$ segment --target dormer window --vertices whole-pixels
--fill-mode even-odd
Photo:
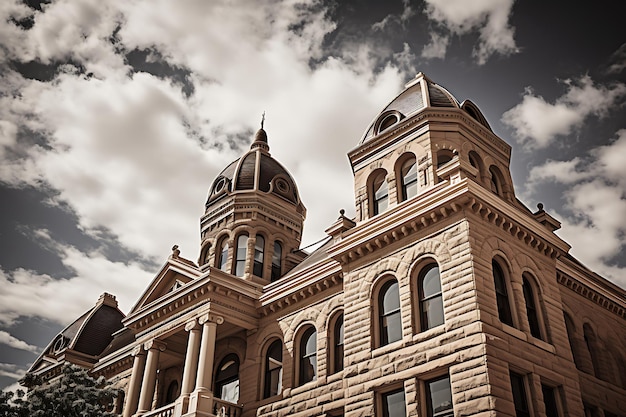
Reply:
[[[386,130],[399,122],[403,117],[403,115],[397,111],[389,111],[382,114],[377,121],[375,125],[375,129],[376,135]]]

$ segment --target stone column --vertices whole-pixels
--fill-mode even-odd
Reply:
[[[182,396],[187,396],[195,389],[194,384],[198,366],[200,346],[200,339],[201,327],[195,318],[192,322],[187,323],[185,330],[189,332],[187,348],[185,359],[184,369],[182,382],[181,393]]]
[[[191,392],[188,413],[199,413],[198,415],[205,413],[211,413],[213,404],[212,381],[217,325],[224,322],[224,318],[220,316],[216,316],[212,314],[207,314],[199,318],[199,322],[202,326],[202,336],[200,346],[199,358],[196,377],[195,390]]]
[[[123,417],[131,417],[137,410],[139,398],[146,360],[146,352],[141,345],[134,348],[132,354],[134,357],[133,367],[129,384],[126,404],[124,408]]]
[[[152,340],[144,344],[144,348],[148,351],[147,355],[146,364],[139,402],[138,410],[137,414],[141,414],[151,410],[152,403],[155,391],[155,387],[159,357],[160,352],[165,351],[165,344],[157,340]]]

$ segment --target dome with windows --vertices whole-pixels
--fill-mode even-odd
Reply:
[[[476,105],[469,100],[465,100],[461,105],[452,94],[443,87],[435,83],[424,75],[423,73],[419,73],[415,78],[405,85],[405,89],[397,96],[377,115],[369,126],[359,143],[359,145],[364,143],[402,121],[426,108],[451,108],[460,109],[464,111],[485,127],[491,131],[489,124]]]
[[[275,195],[297,206],[301,204],[295,181],[286,169],[270,155],[267,140],[267,132],[262,128],[257,131],[254,141],[251,145],[250,150],[241,157],[229,164],[216,178],[213,182],[210,189],[206,207],[223,198],[236,192],[259,191]]]

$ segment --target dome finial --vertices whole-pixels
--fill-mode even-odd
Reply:
[[[261,125],[261,129],[264,129],[265,114],[265,110],[262,114]]]

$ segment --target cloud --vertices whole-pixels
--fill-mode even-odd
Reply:
[[[572,253],[595,271],[607,277],[623,287],[626,287],[626,267],[615,264],[614,259],[622,252],[626,242],[626,225],[623,220],[626,213],[626,168],[623,162],[623,156],[626,151],[626,130],[620,130],[617,134],[617,138],[608,145],[593,148],[585,158],[575,158],[569,161],[549,161],[542,165],[532,169],[529,176],[529,187],[533,189],[546,183],[550,182],[566,186],[562,196],[565,200],[564,213],[556,214],[563,224],[558,233],[573,246]]]
[[[392,24],[397,24],[405,28],[406,23],[415,15],[415,10],[411,7],[410,0],[402,0],[403,6],[402,13],[399,15],[394,14],[390,14],[386,16],[381,21],[377,22],[372,25],[372,29],[375,31],[383,31],[388,28]]]
[[[582,125],[586,118],[590,116],[604,117],[611,107],[622,99],[626,94],[626,84],[618,83],[608,86],[595,84],[589,76],[585,75],[576,80],[564,80],[568,90],[552,104],[548,102],[541,96],[536,96],[530,88],[526,89],[521,103],[504,113],[501,121],[514,129],[514,135],[520,143],[531,149],[544,148],[551,144],[557,136],[570,134],[574,130]]]
[[[421,56],[428,58],[444,58],[447,45],[447,40],[450,34],[460,36],[475,32],[479,33],[479,40],[473,51],[473,56],[480,65],[485,64],[493,54],[510,55],[519,51],[514,39],[514,29],[508,24],[514,0],[481,0],[468,2],[463,0],[426,0],[425,12],[428,18],[438,25],[433,29],[435,34],[431,36],[431,43],[425,46]]]
[[[127,312],[149,282],[151,274],[143,270],[142,264],[113,262],[98,252],[85,253],[74,247],[56,243],[49,235],[46,245],[55,246],[65,266],[75,272],[73,276],[63,279],[55,279],[47,275],[22,268],[12,271],[0,270],[0,286],[4,289],[0,295],[0,324],[13,325],[23,316],[43,318],[65,325],[92,307],[103,292],[111,292],[116,295],[122,311]],[[38,239],[46,239],[47,231],[38,232]],[[0,331],[0,343],[5,339]],[[19,341],[12,341],[17,346]]]
[[[0,343],[8,346],[12,348],[26,351],[35,353],[39,353],[39,347],[31,345],[21,340],[16,338],[7,332],[0,330]]]
[[[607,73],[612,74],[620,74],[626,67],[626,43],[623,43],[612,55],[607,69]]]
[[[19,366],[14,364],[0,363],[0,376],[12,378],[18,380],[22,378],[25,375],[26,371]],[[17,384],[7,387],[2,390],[7,391],[11,391],[15,392],[18,388],[19,389],[25,390]]]

